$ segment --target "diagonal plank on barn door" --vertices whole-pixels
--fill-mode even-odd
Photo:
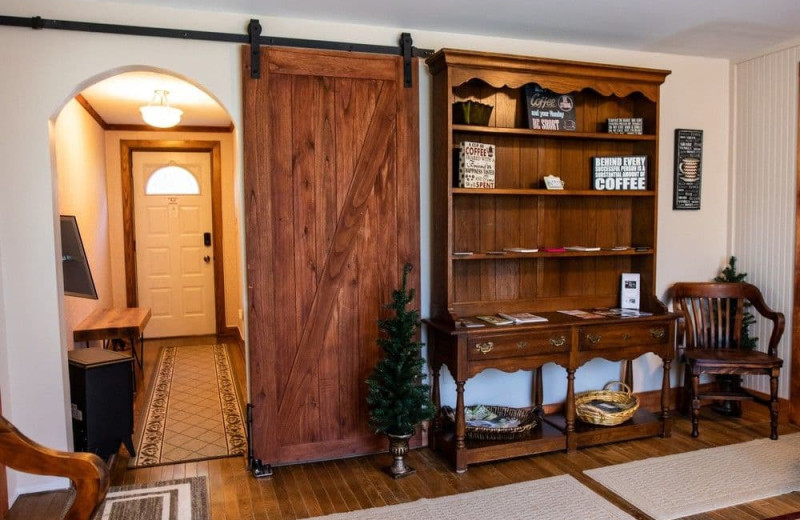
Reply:
[[[395,126],[395,96],[393,85],[384,83],[381,87],[375,112],[372,117],[338,221],[330,249],[322,269],[310,313],[303,329],[299,345],[279,407],[278,414],[283,417],[291,417],[298,406],[308,378],[321,353],[321,348],[333,306],[344,282],[343,266],[352,253],[353,244],[358,233],[376,180],[387,167],[389,160],[389,151],[394,149],[388,144]],[[292,428],[291,423],[286,422],[280,427],[285,431]]]
[[[403,262],[419,263],[418,89],[403,89],[402,60],[396,57],[266,47],[262,55],[262,69],[268,73],[260,80],[249,79],[249,54],[244,50],[244,121],[246,229],[250,386],[253,409],[252,442],[254,457],[272,465],[379,451],[383,445],[367,425],[364,382],[379,355],[375,342],[383,305],[399,282]],[[418,269],[409,281],[412,287],[419,287]]]

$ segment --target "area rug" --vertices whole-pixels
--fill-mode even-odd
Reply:
[[[800,433],[782,436],[776,441],[765,438],[749,442],[648,459],[585,471],[586,474],[645,513],[657,520],[670,520],[800,490]]]
[[[431,499],[423,499],[413,502],[317,517],[327,520],[382,520],[393,519],[420,520],[477,520],[492,519],[515,520],[561,520],[570,519],[593,520],[634,520],[631,516],[616,507],[569,475],[547,478]]]
[[[230,359],[225,345],[203,345],[196,346],[166,347],[162,348],[154,376],[153,386],[137,429],[136,456],[131,458],[129,467],[147,466],[238,455],[246,453],[246,435],[241,403],[235,388]]]
[[[111,487],[105,499],[91,520],[209,520],[207,483],[205,477],[193,477],[189,478],[142,485]]]

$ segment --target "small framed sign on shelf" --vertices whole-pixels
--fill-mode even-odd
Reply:
[[[544,182],[546,190],[564,190],[564,181],[557,176],[552,175],[548,175],[543,177]]]
[[[550,90],[543,88],[536,84],[525,85],[525,98],[526,102],[529,128],[535,130],[568,131],[577,131],[575,104],[573,96],[568,94],[558,94]]]
[[[700,204],[702,167],[702,146],[703,130],[675,129],[674,189],[673,210],[700,210]]]

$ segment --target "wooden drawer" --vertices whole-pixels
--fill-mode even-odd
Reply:
[[[571,344],[571,333],[569,328],[492,336],[475,337],[468,340],[468,360],[473,361],[483,360],[569,352]]]
[[[582,327],[579,332],[579,350],[584,351],[593,351],[638,346],[660,344],[666,343],[670,339],[669,328],[669,323],[662,322],[627,324],[620,324],[604,326]]]

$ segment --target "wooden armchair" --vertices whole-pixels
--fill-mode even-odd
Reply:
[[[691,394],[692,437],[698,437],[699,403],[703,399],[742,400],[754,400],[769,407],[771,418],[771,439],[777,439],[778,413],[778,379],[783,362],[775,353],[786,323],[784,315],[769,308],[757,287],[747,283],[676,283],[673,288],[675,310],[684,314],[685,343],[681,357],[685,362],[684,397],[687,392]],[[765,400],[743,389],[734,393],[722,392],[699,393],[699,377],[701,373],[718,374],[761,374],[770,376],[770,399]],[[741,334],[745,300],[750,302],[755,310],[773,323],[772,330],[765,352],[741,348]]]
[[[24,435],[5,418],[0,415],[0,464],[25,473],[58,476],[69,478],[74,487],[74,500],[63,517],[64,520],[88,520],[107,493],[110,481],[109,469],[101,458],[91,453],[77,453],[57,451],[41,446]]]

